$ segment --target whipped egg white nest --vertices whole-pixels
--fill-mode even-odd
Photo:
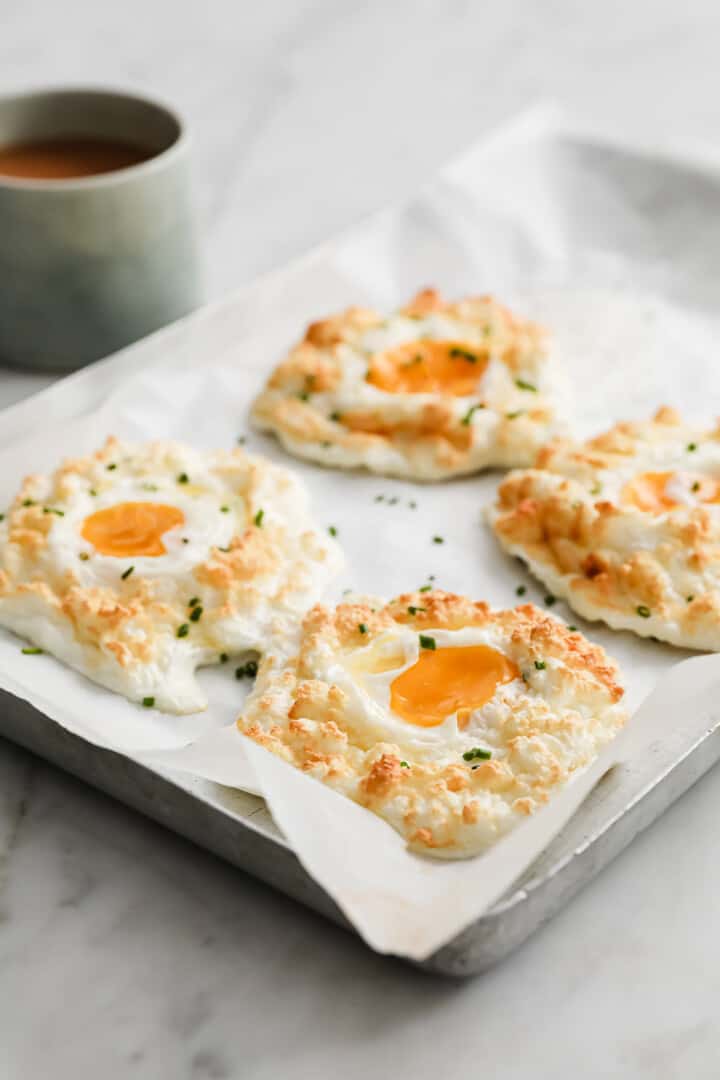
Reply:
[[[198,666],[221,663],[252,650],[262,650],[270,633],[282,633],[321,593],[342,562],[338,546],[312,526],[303,485],[287,471],[237,449],[204,453],[175,442],[124,445],[111,437],[98,453],[67,461],[51,475],[28,476],[0,524],[0,624],[104,686],[140,704],[177,714],[205,709],[206,698],[194,675]]]
[[[513,472],[501,482],[489,517],[500,543],[510,553],[523,559],[535,576],[585,618],[684,647],[720,651],[720,426],[706,430],[688,425],[670,408],[661,408],[651,420],[617,424],[607,432],[581,445],[558,440],[541,451],[533,469]]]
[[[345,603],[332,610],[318,605],[307,614],[296,638],[274,647],[263,658],[255,687],[237,724],[241,732],[297,767],[381,816],[403,835],[412,849],[438,857],[466,857],[485,850],[594,759],[626,721],[615,665],[600,648],[531,605],[496,611],[460,596],[436,591],[420,591],[387,602],[371,599]]]
[[[386,318],[373,310],[354,308],[311,325],[304,338],[274,372],[251,410],[257,427],[275,433],[289,452],[327,466],[350,469],[361,467],[380,474],[420,480],[438,480],[495,466],[529,465],[540,446],[559,429],[566,389],[541,326],[519,319],[491,297],[473,297],[450,303],[430,288]]]

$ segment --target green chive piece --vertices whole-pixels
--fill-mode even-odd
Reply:
[[[492,756],[492,751],[480,747],[476,747],[464,752],[462,756],[465,761],[470,761],[478,759],[481,760],[489,760]]]
[[[686,448],[688,452],[693,452],[697,450],[697,443],[693,442],[690,442],[687,446]]]
[[[125,580],[130,577],[134,570],[134,566],[132,565],[125,570],[121,576],[121,580]]]
[[[699,481],[695,481],[692,485],[691,489],[694,493],[695,492],[699,491],[701,486]]]
[[[106,466],[106,470],[108,471],[112,471],[116,469],[117,468],[117,464],[115,463],[111,463]]]
[[[341,412],[335,411],[329,415],[329,419],[334,422],[340,422],[341,418]]]
[[[410,500],[408,504],[409,508],[413,510],[417,509],[417,504],[414,500]]]
[[[431,636],[420,634],[419,639],[420,647],[425,649],[432,650],[436,650],[436,643],[435,639]]]
[[[189,543],[189,539],[185,537],[182,538],[182,542],[183,544],[187,544]]]
[[[43,654],[44,650],[40,648],[36,647],[22,647],[21,651],[23,655],[38,655]]]
[[[338,531],[336,527],[332,525],[328,527],[328,532],[331,537],[335,537],[338,535]]]
[[[545,670],[547,665],[545,661],[539,660],[535,660],[534,665],[537,670]]]
[[[187,473],[183,472],[177,476],[177,483],[181,484],[185,484],[189,483],[189,477]]]
[[[54,514],[57,516],[64,516],[64,511],[60,510],[56,508],[48,507],[43,507],[43,514]]]
[[[461,420],[461,424],[468,426],[470,425],[475,412],[485,408],[484,403],[477,403],[469,407],[469,408]]]
[[[366,624],[365,623],[361,623],[359,624],[358,625],[358,629],[361,634],[365,634],[368,632],[368,628]]]
[[[524,596],[527,592],[527,588],[524,584],[519,584],[516,588],[515,592],[518,597]]]
[[[569,624],[567,628],[569,632],[577,632],[577,628],[575,625]]]
[[[518,378],[515,381],[516,386],[520,389],[526,391],[533,392],[537,392],[537,387],[533,384],[522,379]]]
[[[444,542],[444,538],[436,535],[437,536],[433,536],[433,543],[438,544],[443,544]]]
[[[262,527],[262,524],[264,516],[264,509],[259,509],[255,515],[253,520],[256,527]]]
[[[518,410],[514,411],[505,413],[506,418],[511,420],[517,418],[523,414],[523,410]]]
[[[229,659],[229,654],[225,653],[221,653],[219,656],[219,661],[221,664],[225,664]]]
[[[90,557],[88,553],[86,552],[80,552],[78,558],[83,561],[88,561]]]
[[[245,677],[253,678],[257,675],[258,665],[257,661],[251,660],[244,665],[236,669],[235,676],[237,679],[241,679]]]
[[[200,603],[199,597],[195,596],[188,601],[188,607],[192,608]]]
[[[476,354],[464,348],[456,346],[449,349],[449,356],[452,358],[459,358],[464,359],[471,363],[477,363],[478,358]]]
[[[179,638],[183,638],[189,634],[190,628],[189,623],[184,623],[179,626],[175,635]]]
[[[385,496],[382,494],[380,494],[375,496],[374,501],[377,503],[384,501]]]
[[[307,391],[302,391],[297,394],[299,400],[304,402],[308,401],[310,396]]]
[[[155,698],[152,696],[148,696],[143,698],[142,705],[147,708],[152,708],[155,704]]]
[[[226,547],[218,547],[217,551],[218,550],[221,552],[226,553],[230,552],[231,548],[228,546]]]
[[[92,488],[88,490],[91,497],[96,497],[98,493],[96,489]]]
[[[686,597],[686,602],[689,603],[693,602],[694,598],[694,594],[691,594]]]
[[[237,444],[241,446],[245,445],[247,436],[243,435],[239,435],[236,440]]]
[[[223,513],[227,513],[230,511],[230,507],[226,505],[224,505],[220,507],[220,511]]]
[[[651,611],[648,606],[643,605],[639,605],[636,609],[637,614],[641,617],[645,618],[649,618],[651,615]]]
[[[428,592],[432,590],[432,585],[428,584],[421,586],[418,591],[422,593]]]
[[[549,594],[544,597],[544,603],[548,606],[553,606],[556,602],[556,597],[550,594]]]
[[[414,616],[419,612],[424,612],[427,610],[426,608],[412,605],[410,605],[407,610],[409,614]]]
[[[4,513],[0,513],[0,522],[1,522],[5,519],[5,515]]]
[[[410,767],[408,762],[404,760],[400,761],[400,767],[403,768],[408,768]]]
[[[389,499],[388,500],[389,505],[396,505],[399,501],[399,497],[395,496],[394,496]]]
[[[201,617],[203,613],[203,607],[199,604],[193,608],[190,612],[189,617],[192,622],[197,622]]]
[[[30,498],[23,500],[22,505],[24,507],[29,507],[35,505],[35,500],[29,499]]]

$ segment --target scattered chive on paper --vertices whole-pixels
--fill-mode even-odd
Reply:
[[[224,505],[220,507],[220,511],[223,513],[228,513],[230,509],[230,507],[226,505]]]
[[[515,591],[518,598],[526,594],[527,588],[525,585],[521,584],[516,587]]]
[[[335,537],[338,535],[338,531],[336,527],[332,525],[328,527],[328,532],[331,537]]]
[[[179,638],[185,638],[189,633],[190,627],[189,623],[184,623],[179,626],[175,635]]]
[[[190,611],[189,617],[192,622],[197,622],[201,617],[203,613],[203,607],[198,604]]]
[[[78,556],[80,560],[84,561],[88,561],[90,557],[88,553],[83,551],[84,552],[80,552]]]
[[[134,565],[130,565],[121,575],[121,580],[125,580],[130,577],[134,570]]]
[[[48,507],[43,507],[43,513],[48,514],[54,514],[58,516],[64,516],[64,511],[56,508]]]
[[[407,610],[409,614],[413,616],[419,612],[424,612],[427,610],[426,608],[413,605],[410,605]]]
[[[255,515],[253,520],[256,527],[262,527],[262,524],[264,516],[264,509],[259,509]]]
[[[687,444],[687,448],[686,448],[688,452],[693,452],[697,450],[697,443],[693,442],[689,442],[691,443]]]
[[[36,647],[22,647],[21,651],[23,655],[38,655],[43,654],[43,649]]]
[[[238,680],[246,677],[253,678],[257,675],[258,665],[257,660],[249,660],[243,665],[237,668],[235,672],[235,676]]]
[[[155,704],[155,698],[152,696],[148,696],[143,698],[142,705],[147,708],[152,708]]]
[[[189,483],[189,477],[187,473],[183,472],[178,475],[177,480],[178,484],[185,484]]]
[[[436,641],[434,637],[426,635],[420,634],[419,639],[420,647],[424,649],[432,650],[436,650]]]
[[[458,346],[454,346],[449,351],[449,356],[452,358],[464,359],[472,363],[477,363],[478,358],[476,354],[464,348]]]
[[[577,632],[577,627],[574,625],[568,624],[567,629],[571,632]]]
[[[229,654],[225,653],[221,653],[219,656],[219,662],[222,664],[226,664],[229,659]]]
[[[24,507],[29,507],[35,505],[35,501],[29,498],[23,500],[22,505]]]
[[[443,544],[445,539],[441,536],[435,535],[437,536],[433,536],[433,543],[438,544]]]
[[[693,602],[694,598],[694,594],[691,594],[686,597],[686,602],[689,603]]]
[[[106,466],[106,470],[108,471],[112,471],[116,469],[117,468],[117,464],[115,463],[111,463]]]
[[[423,593],[427,592],[432,590],[432,585],[428,584],[421,586],[418,591],[422,593]]]
[[[410,767],[408,762],[404,760],[400,760],[400,767],[403,768],[408,768]]]
[[[556,602],[556,597],[551,594],[549,594],[544,597],[544,603],[548,606],[553,606]]]
[[[507,412],[505,415],[507,419],[512,420],[517,418],[523,414],[523,410],[515,410],[517,411]]]
[[[519,378],[518,377],[515,381],[516,386],[520,389],[526,391],[533,392],[537,392],[537,387],[533,384],[529,382]]]
[[[485,407],[483,403],[476,403],[469,407],[469,408],[461,420],[461,423],[466,426],[470,425],[475,412],[482,409]]]
[[[198,596],[193,596],[188,602],[187,607],[192,608],[199,604],[200,600]]]
[[[534,665],[537,670],[545,670],[547,666],[545,661],[541,660],[535,660]]]
[[[368,632],[368,628],[366,624],[365,623],[361,623],[359,624],[358,625],[358,629],[361,634],[365,634]]]
[[[636,609],[637,614],[641,617],[645,618],[649,618],[651,616],[651,612],[650,608],[645,605],[639,605]]]

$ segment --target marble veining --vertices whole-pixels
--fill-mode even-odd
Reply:
[[[708,1078],[719,1075],[720,1043],[715,1016],[720,966],[716,889],[720,882],[714,830],[720,778],[711,773],[555,920],[501,967],[474,982],[454,985],[374,955],[348,934],[16,747],[0,745],[0,1075],[6,1080],[244,1078],[386,1077],[401,1072],[420,1080],[484,1075],[519,1080],[529,1077]],[[679,137],[716,146],[720,141],[718,44],[720,9],[708,0],[577,5],[573,0],[412,3],[408,0],[274,0],[265,4],[130,0],[101,8],[87,0],[3,0],[0,16],[0,89],[68,82],[129,86],[165,97],[185,112],[194,129],[196,194],[205,242],[208,297],[216,297],[411,189],[471,140],[539,98],[557,97],[597,130],[632,137]],[[46,376],[2,372],[0,406],[49,384]]]

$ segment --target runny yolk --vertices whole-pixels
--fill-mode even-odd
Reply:
[[[88,516],[83,523],[81,534],[100,554],[118,557],[143,556],[160,556],[167,553],[162,538],[169,529],[184,523],[185,519],[183,512],[174,506],[147,502],[124,502],[98,511]]]
[[[678,475],[671,472],[648,472],[637,476],[624,486],[623,493],[623,500],[633,504],[643,511],[659,514],[680,506],[681,502],[673,497],[668,491],[668,483]],[[720,484],[716,479],[698,474],[676,477],[687,489],[689,496],[698,503],[720,503]]]
[[[447,717],[457,713],[458,724],[461,728],[466,726],[472,712],[481,707],[491,699],[499,686],[512,681],[521,675],[516,665],[497,650],[485,645],[440,648],[422,651],[417,662],[392,681],[390,702],[392,711],[408,722],[423,727],[439,726]]]
[[[367,381],[380,389],[393,393],[440,393],[455,396],[465,396],[473,394],[488,362],[487,352],[481,347],[467,346],[459,343],[428,340],[421,340],[407,343],[375,355],[371,361]]]

